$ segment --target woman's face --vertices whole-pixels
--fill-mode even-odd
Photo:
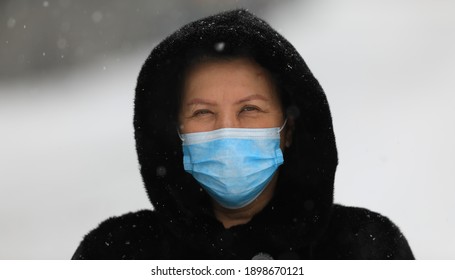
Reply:
[[[262,128],[279,127],[284,123],[283,114],[279,98],[269,73],[255,62],[245,58],[239,58],[228,61],[213,61],[200,63],[191,69],[186,78],[183,89],[183,97],[179,117],[181,133],[204,132],[224,128]]]

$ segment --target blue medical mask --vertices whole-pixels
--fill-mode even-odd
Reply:
[[[280,133],[286,123],[281,127],[259,129],[239,128],[225,128],[212,131],[184,134],[179,135],[182,140],[184,169],[195,178],[215,201],[225,208],[236,209],[244,207],[254,201],[263,191],[272,178],[277,169],[284,161],[282,152],[280,148]]]

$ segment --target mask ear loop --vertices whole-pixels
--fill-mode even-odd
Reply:
[[[280,134],[282,130],[283,130],[287,123],[287,120],[289,119],[286,118],[283,124],[280,128],[278,134]],[[290,147],[290,143],[287,141],[286,141],[285,145],[288,149]]]
[[[283,124],[280,128],[278,132],[279,133],[281,133],[282,129],[283,130],[287,123],[287,118],[286,118]]]
[[[178,135],[182,142],[184,142],[184,138],[182,136],[180,132],[180,130],[177,126],[176,130]]]

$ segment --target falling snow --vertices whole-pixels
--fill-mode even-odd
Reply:
[[[16,24],[16,20],[13,18],[9,18],[7,22],[7,27],[10,28],[14,28]]]
[[[219,42],[215,44],[214,47],[216,51],[221,52],[225,49],[225,43],[223,42]]]
[[[93,22],[97,23],[101,22],[103,18],[103,14],[99,11],[95,11],[92,15],[91,17],[92,17]]]

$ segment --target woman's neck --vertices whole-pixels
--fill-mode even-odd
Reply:
[[[227,229],[234,226],[248,223],[251,219],[265,207],[273,197],[274,192],[278,176],[278,172],[276,172],[274,176],[265,189],[253,202],[249,204],[244,207],[237,209],[231,209],[225,208],[220,205],[214,201],[213,204],[213,208],[215,216],[223,225]]]

